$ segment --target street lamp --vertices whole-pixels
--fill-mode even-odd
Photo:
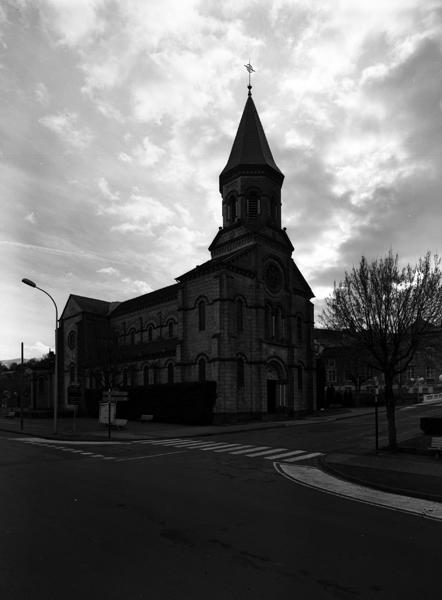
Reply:
[[[55,362],[54,383],[53,420],[54,434],[57,434],[57,422],[58,400],[58,309],[54,299],[48,292],[41,288],[36,285],[36,283],[29,279],[23,277],[22,282],[29,286],[37,289],[41,291],[49,297],[53,303],[55,308],[56,319],[55,324]]]

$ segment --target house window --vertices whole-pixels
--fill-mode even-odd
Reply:
[[[240,298],[236,303],[236,320],[237,330],[238,332],[242,332],[244,327],[244,304],[243,302]]]
[[[174,382],[174,367],[173,363],[169,363],[167,367],[167,376],[168,384],[173,384]]]
[[[198,305],[198,316],[199,330],[202,331],[206,329],[206,308],[205,301],[201,300]]]
[[[200,358],[198,362],[198,380],[203,383],[206,379],[206,362],[204,358]]]
[[[327,372],[327,381],[329,384],[336,383],[336,371],[333,369],[329,369]]]
[[[238,358],[237,361],[237,387],[239,388],[243,388],[244,386],[244,361],[242,358]]]
[[[145,366],[143,370],[143,385],[145,386],[149,385],[149,367],[147,366]]]
[[[174,335],[174,323],[171,319],[168,324],[168,334],[171,339]]]

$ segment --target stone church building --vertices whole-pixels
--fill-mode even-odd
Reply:
[[[214,411],[216,420],[244,418],[266,418],[274,414],[294,415],[315,408],[315,371],[313,347],[313,293],[291,257],[294,248],[281,222],[281,189],[284,177],[274,160],[249,88],[249,93],[229,158],[219,177],[223,223],[209,247],[210,259],[176,278],[175,284],[123,302],[113,302],[71,295],[60,318],[59,354],[60,358],[60,406],[69,407],[71,397],[83,395],[87,390],[104,386],[104,372],[112,362],[113,387],[124,388],[162,383],[205,381],[216,381],[217,395]]]

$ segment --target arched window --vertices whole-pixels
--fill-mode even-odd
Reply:
[[[123,387],[127,387],[128,383],[128,376],[127,371],[125,368],[122,373],[122,385]]]
[[[38,379],[38,393],[41,394],[44,392],[44,378],[40,376]]]
[[[130,372],[130,384],[131,386],[135,386],[136,384],[137,374],[136,369],[135,367],[131,367]]]
[[[68,346],[71,350],[75,349],[76,341],[76,335],[75,331],[70,331],[68,335]]]
[[[204,358],[200,358],[198,362],[198,380],[203,383],[206,379],[206,362]]]
[[[143,385],[145,386],[149,385],[149,367],[146,365],[143,369]]]
[[[280,316],[281,318],[280,328],[281,338],[284,339],[285,339],[287,334],[286,329],[286,319],[283,311],[281,310]]]
[[[129,340],[131,346],[135,345],[135,329],[131,329],[129,332]]]
[[[275,323],[274,336],[277,340],[281,338],[281,330],[282,312],[280,308],[275,309],[274,321]]]
[[[174,367],[173,363],[169,363],[167,367],[167,379],[169,384],[175,383],[174,382]]]
[[[241,333],[244,329],[244,304],[242,300],[238,299],[236,302],[236,324],[237,332]]]
[[[160,382],[160,370],[158,365],[155,365],[153,368],[153,383],[155,384],[159,384]]]
[[[169,338],[172,338],[174,335],[174,324],[173,320],[169,320],[168,325],[168,332]]]
[[[237,217],[237,203],[236,198],[233,196],[229,198],[227,205],[227,217],[230,222],[234,222]]]
[[[244,361],[242,358],[238,358],[237,361],[237,387],[240,388],[244,387]]]
[[[151,325],[149,325],[147,329],[147,337],[149,342],[152,341],[153,337],[153,326]]]
[[[256,191],[253,191],[249,193],[247,200],[247,215],[250,220],[256,220],[259,210],[259,200],[258,195]]]
[[[300,316],[298,316],[296,320],[297,330],[297,338],[299,343],[303,341],[303,329],[302,320]]]
[[[270,212],[271,220],[274,222],[278,221],[277,220],[278,212],[276,200],[272,198],[270,204]]]
[[[298,383],[298,391],[302,391],[303,389],[303,369],[301,365],[297,367]]]
[[[206,329],[206,305],[204,300],[201,300],[198,304],[198,316],[199,330],[202,331]]]
[[[69,380],[71,384],[74,383],[75,379],[75,364],[73,363],[71,363],[69,367]]]
[[[270,306],[271,305],[266,305],[265,310],[265,335],[268,339],[272,336],[272,310]]]

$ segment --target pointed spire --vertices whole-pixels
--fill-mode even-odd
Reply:
[[[251,85],[249,84],[249,89],[248,96],[243,113],[228,161],[220,175],[220,190],[226,182],[239,175],[251,173],[256,174],[265,173],[282,185],[284,176],[275,163],[254,103],[251,94]]]

